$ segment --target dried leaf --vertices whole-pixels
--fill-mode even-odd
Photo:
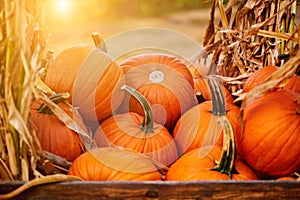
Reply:
[[[40,98],[44,101],[44,102],[58,118],[59,119],[69,128],[74,131],[79,135],[81,139],[84,144],[86,150],[89,150],[93,148],[97,147],[97,146],[94,140],[91,135],[83,130],[82,127],[80,127],[76,121],[76,118],[75,120],[73,119],[67,114],[56,104],[49,99],[45,94],[41,94]]]
[[[214,23],[215,19],[215,14],[216,0],[213,0],[212,5],[211,11],[210,12],[210,16],[207,28],[205,30],[203,41],[203,45],[204,47],[213,43],[214,42],[215,32],[215,27]]]

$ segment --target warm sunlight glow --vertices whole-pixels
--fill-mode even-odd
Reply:
[[[66,0],[59,0],[57,3],[57,7],[59,11],[63,12],[67,12],[65,11],[69,10],[70,6],[70,1]]]

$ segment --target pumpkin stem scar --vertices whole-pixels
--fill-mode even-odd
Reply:
[[[150,103],[147,100],[143,95],[133,88],[127,85],[123,85],[120,89],[127,92],[131,95],[140,103],[143,109],[144,113],[144,117],[143,121],[141,125],[141,128],[144,132],[149,133],[151,132],[152,133],[154,132],[153,127],[153,115]]]
[[[164,76],[165,76],[163,72],[158,70],[154,70],[156,71],[152,71],[149,75],[149,80],[154,83],[159,83],[163,81],[164,80]]]

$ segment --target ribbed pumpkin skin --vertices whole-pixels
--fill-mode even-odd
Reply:
[[[192,66],[188,68],[191,73],[193,77],[194,87],[195,94],[201,94],[203,98],[207,101],[210,101],[211,99],[211,94],[207,81],[207,79],[200,74],[195,67]],[[230,92],[224,85],[220,84],[219,83],[220,88],[223,93],[225,100],[226,103],[233,103],[234,100],[233,97]]]
[[[115,148],[96,148],[86,152],[80,156],[76,159],[74,161],[69,169],[68,174],[73,175],[79,177],[84,180],[89,181],[130,181],[128,180],[136,181],[157,180],[161,180],[161,174],[157,170],[157,169],[150,160],[139,154]]]
[[[209,127],[212,119],[212,117],[214,121],[219,116],[215,116],[210,112],[212,108],[212,101],[206,101],[188,110],[187,112],[183,114],[177,122],[173,132],[173,136],[177,144],[180,154],[182,154],[196,148],[202,147],[204,140],[208,133]],[[226,112],[227,110],[226,116],[230,122],[232,126],[234,132],[240,132],[239,113],[240,111],[238,107],[232,104],[226,104]],[[222,147],[223,141],[223,132],[221,128],[221,125],[216,122],[217,126],[218,126],[220,131],[219,138],[214,140],[217,146]],[[209,145],[214,145],[213,143]]]
[[[115,109],[119,106],[125,95],[119,88],[126,82],[122,79],[123,73],[120,67],[108,57],[108,55],[93,46],[85,45],[77,45],[66,49],[59,54],[47,70],[45,78],[45,83],[53,90],[58,93],[67,92],[71,95],[70,100],[73,105],[78,108],[84,119],[93,121],[100,120],[100,121],[110,116]]]
[[[292,90],[292,91],[300,93],[300,76],[296,76],[296,75],[292,77],[291,77],[287,83],[284,87],[284,89],[288,90]]]
[[[242,91],[244,93],[248,92],[255,87],[260,84],[264,81],[271,76],[271,74],[277,70],[279,68],[275,66],[266,66],[261,68],[256,71],[245,81]]]
[[[279,90],[274,92],[269,93],[262,97],[257,99],[250,103],[244,108],[243,123],[243,133],[236,137],[237,143],[237,150],[241,157],[260,175],[264,177],[271,177],[275,178],[280,177],[287,176],[300,169],[300,141],[300,117],[299,112],[297,115],[297,109],[299,109],[299,104],[296,103],[296,98],[299,98],[300,94],[286,90]]]
[[[154,119],[154,121],[165,126],[170,132],[174,127],[176,122],[182,113],[183,113],[191,107],[196,104],[196,98],[193,91],[193,79],[187,67],[177,58],[164,54],[142,54],[137,56],[131,57],[123,61],[120,65],[125,74],[126,83],[137,90],[148,100],[152,107]],[[130,99],[125,100],[120,112],[132,111],[144,115],[141,107],[137,101],[131,97]],[[150,74],[157,73],[163,77],[162,80],[153,81]],[[152,78],[158,78],[155,74]],[[130,105],[128,107],[128,100]]]
[[[151,132],[147,133],[140,128],[143,120],[143,117],[136,113],[130,112],[131,113],[117,114],[109,118],[102,123],[99,128],[96,132],[94,136],[96,142],[99,147],[104,147],[114,145],[120,146],[125,148],[134,150],[138,152],[142,153],[159,162],[166,165],[170,165],[172,163],[178,158],[178,154],[176,145],[172,137],[167,129],[162,125],[154,123],[153,129],[153,133]]]
[[[273,73],[280,68],[276,66],[268,66],[261,68],[253,73],[246,81],[244,84],[242,92],[244,93],[248,92],[255,87],[260,84],[264,81],[271,76],[272,72]],[[296,92],[300,93],[300,77],[295,75],[296,76],[291,77],[287,82],[281,89],[291,90]]]
[[[62,157],[71,162],[78,156],[83,153],[83,149],[84,145],[82,143],[80,138],[77,133],[76,133],[70,129],[53,114],[47,114],[39,113],[37,110],[42,103],[39,101],[35,101],[31,106],[30,115],[33,127],[35,130],[40,142],[42,149]],[[84,130],[87,131],[87,130],[79,114],[70,110],[70,108],[63,103],[59,103],[58,105],[72,118],[76,121],[79,126]]]
[[[181,156],[170,168],[165,178],[166,181],[185,181],[206,180],[231,180],[227,174],[223,174],[218,171],[210,170],[216,166],[215,160],[219,161],[222,152],[219,147],[215,146],[209,154],[202,158],[199,157],[200,152],[199,148],[193,150]],[[235,163],[236,169],[240,174],[232,174],[232,180],[257,180],[258,178],[254,172],[241,160],[237,159]]]

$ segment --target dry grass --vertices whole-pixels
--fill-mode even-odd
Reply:
[[[1,24],[0,25],[0,54],[1,58],[0,63],[0,99],[1,128],[0,137],[0,179],[5,180],[19,180],[26,181],[39,175],[36,169],[37,165],[37,161],[41,159],[42,153],[39,143],[31,127],[30,122],[29,112],[31,101],[38,94],[34,85],[36,76],[45,63],[46,51],[46,41],[45,34],[43,30],[45,13],[44,11],[45,1],[1,0],[0,5]]]
[[[225,81],[226,85],[232,93],[238,94],[243,85],[243,83],[253,72],[262,67],[270,65],[282,66],[291,58],[295,57],[299,49],[299,37],[298,28],[295,22],[296,4],[295,0],[247,0],[229,0],[225,6],[222,0],[214,0],[211,11],[209,24],[206,30],[203,44],[206,52],[200,52],[197,58],[199,63],[201,59],[206,59],[207,53],[212,55],[212,63],[210,63],[210,73],[217,74]],[[217,21],[215,18],[216,13],[220,13],[221,20]]]

